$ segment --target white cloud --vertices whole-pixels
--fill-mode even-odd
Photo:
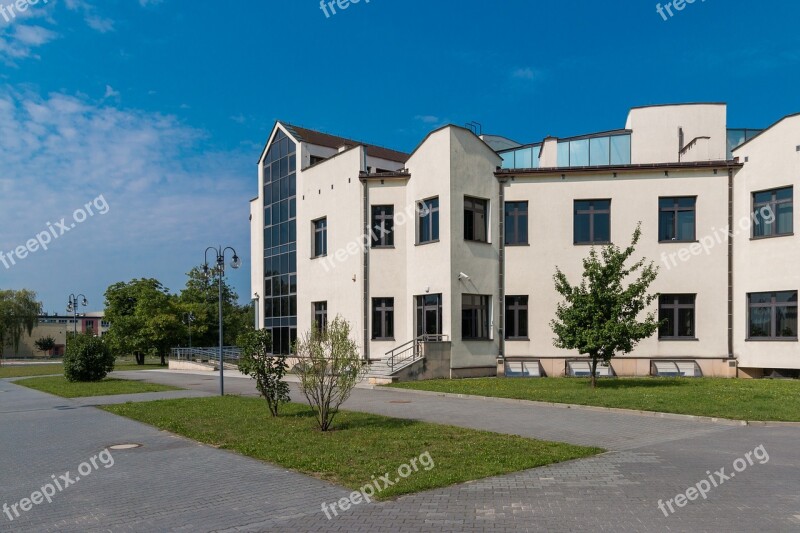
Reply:
[[[426,124],[435,124],[439,122],[439,117],[431,115],[416,115],[415,119],[422,122]]]
[[[113,89],[110,85],[106,85],[105,93],[104,98],[115,98],[120,96],[119,92]]]
[[[538,77],[536,72],[530,67],[521,67],[513,70],[511,77],[515,79],[526,80],[533,80]]]

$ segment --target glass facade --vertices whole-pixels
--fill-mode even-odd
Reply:
[[[628,132],[623,134],[609,135],[562,141],[558,142],[557,159],[557,166],[566,168],[573,167],[583,167],[617,165],[627,165],[631,163],[631,136]]]
[[[541,148],[541,144],[536,144],[500,153],[499,154],[503,160],[502,164],[502,168],[507,169],[518,169],[539,168],[539,155]]]
[[[732,150],[764,131],[760,129],[727,129],[727,157],[729,160],[733,158]]]
[[[264,327],[272,333],[274,353],[290,354],[297,335],[296,188],[297,146],[280,129],[271,144],[263,163],[264,188],[263,192],[265,226],[264,230],[265,268],[264,299],[265,297]]]

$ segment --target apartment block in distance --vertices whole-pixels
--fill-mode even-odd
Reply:
[[[800,244],[793,230],[794,183],[800,175],[800,116],[788,116],[765,130],[729,128],[725,103],[643,106],[631,109],[622,129],[562,138],[549,137],[529,144],[449,124],[432,132],[409,154],[277,122],[259,160],[259,196],[251,201],[252,288],[258,302],[259,324],[272,332],[275,352],[289,353],[299,333],[323,327],[338,314],[349,322],[373,378],[380,381],[485,376],[582,376],[590,372],[586,357],[554,347],[550,323],[560,300],[552,278],[558,266],[574,283],[581,279],[582,263],[592,246],[627,245],[638,223],[643,233],[636,255],[655,261],[661,270],[652,290],[661,294],[652,309],[663,322],[658,333],[598,372],[610,376],[679,375],[686,376],[751,377],[800,375],[800,346],[797,332]]]

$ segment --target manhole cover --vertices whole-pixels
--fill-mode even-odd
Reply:
[[[140,444],[136,444],[130,443],[132,444],[120,444],[109,446],[108,448],[112,450],[126,450],[138,448],[143,446]]]
[[[395,404],[408,404],[412,403],[411,401],[407,400],[393,400],[388,403]]]

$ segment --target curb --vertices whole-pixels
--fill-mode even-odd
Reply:
[[[557,403],[509,398],[503,398],[453,393],[445,393],[441,392],[378,386],[373,390],[389,392],[401,392],[429,396],[435,396],[458,399],[488,401],[502,403],[518,404],[576,410],[645,416],[657,418],[692,421],[727,426],[791,427],[800,427],[800,422],[768,421],[759,421],[737,420],[715,417],[638,410],[573,404]]]

